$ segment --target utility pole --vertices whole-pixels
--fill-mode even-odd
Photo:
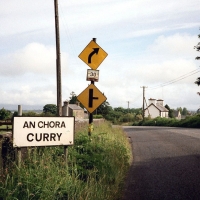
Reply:
[[[128,103],[128,113],[129,111],[129,103],[131,102],[127,101]]]
[[[61,69],[60,48],[60,39],[59,26],[59,22],[58,5],[58,0],[54,0],[55,16],[55,25],[56,43],[56,65],[57,83],[57,117],[62,116],[62,95],[61,78]],[[68,146],[64,146],[64,151],[65,161],[67,165],[68,148]]]
[[[56,65],[57,81],[57,114],[58,116],[62,116],[62,99],[61,82],[61,67],[60,50],[60,40],[59,27],[59,23],[58,6],[58,0],[54,0],[55,14],[55,25],[56,41]]]
[[[145,104],[145,88],[148,88],[145,86],[141,86],[142,89],[143,87],[143,110],[142,108],[143,114],[142,113],[143,117],[143,122],[144,120],[145,114],[144,110]]]

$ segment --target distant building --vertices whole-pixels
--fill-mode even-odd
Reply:
[[[145,110],[144,113],[145,111],[145,117],[151,116],[149,117],[153,118],[160,117],[164,118],[168,118],[169,116],[169,110],[163,106],[163,102],[164,102],[163,100],[159,99],[158,100],[150,98],[149,100],[149,104]]]
[[[74,116],[75,118],[84,119],[85,114],[84,113],[84,109],[80,107],[80,103],[78,102],[75,104],[69,104],[69,102],[67,101],[65,101],[63,106],[62,109],[62,115],[65,116]]]
[[[174,118],[178,119],[179,120],[183,119],[182,118],[182,114],[181,116],[180,110],[174,110],[173,113]]]

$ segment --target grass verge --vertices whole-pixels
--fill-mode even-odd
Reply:
[[[131,150],[127,139],[121,128],[114,128],[107,122],[95,128],[90,138],[87,134],[87,129],[77,132],[75,140],[75,146],[69,147],[68,154],[68,165],[64,162],[63,147],[56,147],[36,148],[29,152],[29,158],[25,160],[20,169],[15,165],[9,173],[3,175],[0,184],[0,197],[6,200],[16,199],[23,200],[44,200],[48,199],[57,200],[111,200],[120,199],[121,191],[123,183],[127,170],[129,167],[131,155]]]

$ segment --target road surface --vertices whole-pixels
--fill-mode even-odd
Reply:
[[[200,129],[177,128],[165,127],[123,127],[131,141],[133,153],[133,162],[127,178],[123,200],[196,200],[200,200]]]

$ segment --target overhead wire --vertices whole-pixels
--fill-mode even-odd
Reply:
[[[152,87],[150,87],[146,90],[151,90],[161,88],[159,87],[164,87],[170,85],[174,83],[182,80],[199,72],[200,72],[200,69],[195,69],[197,70],[194,70],[179,77],[163,83],[157,85]],[[69,33],[68,32],[69,29],[65,19],[63,16],[64,16],[64,11],[63,13],[61,2],[60,4],[60,8],[62,16],[61,17],[62,22],[64,26],[65,31],[70,45],[74,55],[75,57],[77,54],[75,50],[75,45],[74,45],[71,37]]]
[[[149,87],[148,90],[151,90],[166,86],[167,86],[174,83],[184,79],[197,73],[200,72],[200,69],[195,69],[197,70],[194,70],[177,78],[175,79],[173,79],[169,81],[162,83],[153,87]]]
[[[69,33],[69,28],[65,19],[64,14],[62,7],[62,3],[60,1],[60,7],[59,5],[61,13],[61,17],[60,17],[64,27],[64,30],[66,34],[69,44],[71,47],[73,53],[76,58],[77,55],[76,50],[74,49],[76,49],[71,37]]]

